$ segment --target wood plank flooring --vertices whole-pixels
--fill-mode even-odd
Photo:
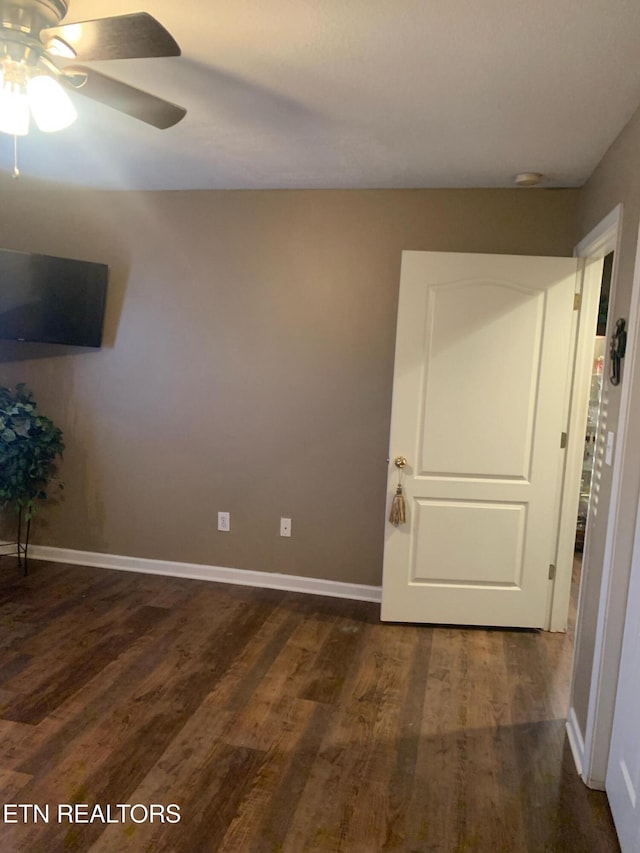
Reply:
[[[619,850],[604,794],[587,790],[576,775],[564,730],[571,657],[571,636],[515,631],[384,625],[378,622],[379,607],[366,603],[80,567],[35,562],[24,580],[10,557],[0,561],[0,803],[49,806],[49,822],[9,810],[16,823],[6,822],[0,809],[0,851],[135,853],[301,853],[305,851],[431,853],[607,853]],[[105,819],[107,806],[141,804],[123,823],[112,810],[113,823],[57,821],[59,804],[101,805]],[[150,804],[180,806],[180,823],[143,820]]]

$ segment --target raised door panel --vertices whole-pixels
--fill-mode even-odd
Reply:
[[[424,382],[419,475],[452,477],[529,479],[537,384],[538,380],[545,301],[545,292],[532,293],[512,282],[468,281],[430,287],[425,324]]]

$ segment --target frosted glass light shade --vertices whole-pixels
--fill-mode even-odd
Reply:
[[[57,81],[48,75],[39,75],[29,80],[27,87],[28,102],[34,119],[39,129],[44,132],[53,132],[61,130],[72,124],[77,119],[77,113],[68,95]]]
[[[0,131],[14,136],[23,136],[28,134],[29,126],[29,102],[26,94],[21,86],[4,78],[0,91]]]

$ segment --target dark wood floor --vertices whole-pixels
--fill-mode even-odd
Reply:
[[[591,853],[619,850],[604,795],[586,789],[575,773],[564,730],[571,651],[571,636],[515,631],[416,627],[379,624],[377,605],[38,562],[24,581],[10,559],[0,560],[0,779],[2,804],[50,804],[49,822],[0,823],[0,851],[123,853],[133,851],[301,853],[305,851],[477,853],[565,851]],[[180,805],[180,823],[57,823],[58,804],[106,804]]]

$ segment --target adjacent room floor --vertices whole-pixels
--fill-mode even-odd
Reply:
[[[576,774],[564,729],[571,661],[571,635],[516,631],[382,625],[374,604],[65,565],[34,562],[28,579],[23,579],[11,558],[0,560],[0,778],[2,805],[39,805],[36,822],[31,808],[11,809],[5,815],[18,823],[0,823],[1,851],[92,851],[290,853],[313,851],[444,853],[543,853],[550,851],[597,853],[619,850],[604,793],[588,791]],[[179,805],[180,822],[167,823],[169,804]],[[70,823],[67,815],[75,803],[82,821]],[[68,807],[58,823],[58,806]]]

